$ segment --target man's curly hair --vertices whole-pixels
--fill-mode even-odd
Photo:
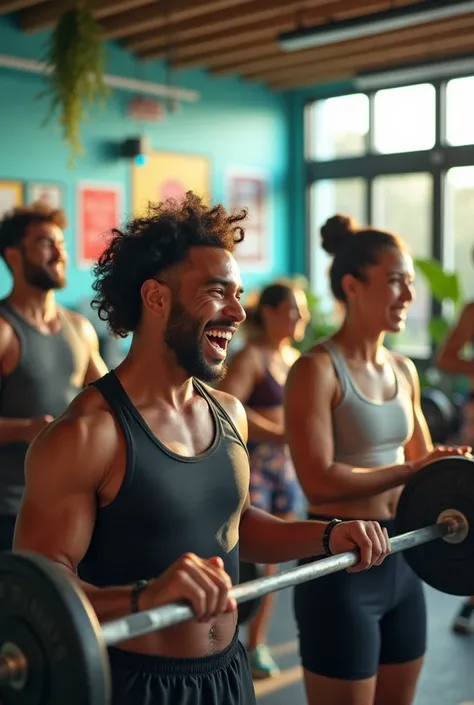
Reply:
[[[96,294],[91,303],[92,308],[97,310],[100,319],[106,321],[111,332],[117,336],[124,337],[137,329],[141,315],[141,287],[144,282],[171,267],[184,261],[190,248],[200,246],[215,247],[234,252],[236,245],[244,239],[244,231],[241,224],[247,216],[246,209],[230,215],[221,204],[210,208],[194,193],[188,192],[181,203],[172,199],[156,204],[150,203],[146,217],[138,217],[130,221],[123,230],[113,229],[106,248],[93,268],[94,280],[93,287]]]
[[[5,260],[5,250],[9,247],[19,247],[22,241],[27,234],[29,226],[33,224],[44,223],[52,224],[64,229],[67,225],[67,220],[64,211],[60,209],[53,209],[40,202],[27,206],[17,207],[3,217],[0,221],[0,254]]]

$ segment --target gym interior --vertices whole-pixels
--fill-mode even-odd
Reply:
[[[67,286],[56,294],[59,302],[89,318],[98,333],[103,358],[111,369],[120,362],[128,348],[128,340],[113,338],[90,306],[93,263],[104,247],[103,234],[146,207],[148,202],[180,197],[190,189],[212,202],[249,210],[248,236],[237,256],[247,297],[278,278],[299,280],[307,291],[311,317],[302,348],[332,333],[340,318],[328,282],[329,258],[320,245],[319,228],[334,213],[345,213],[363,224],[395,232],[405,239],[416,264],[416,294],[403,333],[386,338],[386,346],[414,360],[421,382],[422,406],[435,443],[457,443],[463,423],[465,402],[470,390],[469,376],[440,370],[436,356],[449,330],[474,295],[474,232],[471,224],[474,199],[474,2],[465,0],[354,0],[90,0],[82,4],[60,0],[0,0],[0,217],[14,207],[40,202],[66,211]],[[426,585],[428,612],[428,650],[414,705],[469,705],[474,703],[474,634],[455,634],[451,623],[464,598],[444,594]],[[292,605],[292,589],[279,592],[269,628],[269,645],[281,671],[276,677],[254,681],[258,702],[264,705],[305,705],[305,698]],[[11,290],[11,275],[3,261],[0,265],[0,299]],[[79,28],[75,11],[85,13]]]

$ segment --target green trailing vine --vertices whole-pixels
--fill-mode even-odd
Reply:
[[[49,39],[45,61],[51,67],[47,77],[48,86],[42,95],[47,95],[52,103],[46,121],[59,111],[59,121],[64,140],[70,147],[70,167],[74,165],[76,158],[83,153],[83,149],[80,136],[80,126],[86,115],[86,108],[107,95],[108,90],[104,83],[105,49],[100,25],[96,22],[90,9],[80,2],[77,7],[66,12],[61,16]]]

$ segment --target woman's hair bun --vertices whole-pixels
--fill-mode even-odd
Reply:
[[[352,218],[341,214],[337,214],[327,220],[325,224],[321,227],[322,247],[329,255],[335,255],[347,241],[348,238],[358,231],[358,227],[356,221]]]

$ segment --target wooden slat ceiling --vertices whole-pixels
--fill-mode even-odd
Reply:
[[[217,75],[238,75],[248,80],[266,84],[276,90],[286,90],[331,81],[348,79],[362,72],[466,54],[474,51],[474,13],[363,38],[286,54],[278,45],[277,38],[281,33],[293,30],[298,26],[308,27],[412,4],[420,0],[230,0],[89,0],[95,15],[102,25],[105,39],[118,41],[144,61],[155,59],[169,61],[174,69],[204,68]],[[22,32],[35,33],[52,27],[62,11],[75,4],[73,0],[0,0],[0,14],[17,12]]]

